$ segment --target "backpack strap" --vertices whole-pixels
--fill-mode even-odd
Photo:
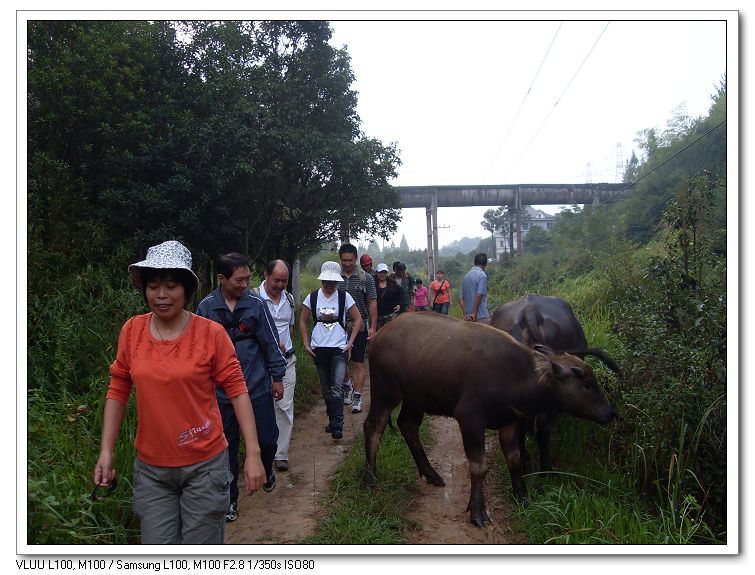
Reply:
[[[294,311],[295,309],[295,305],[293,297],[288,291],[284,290],[283,289],[283,293],[284,293],[289,304]]]
[[[342,290],[338,290],[338,303],[339,307],[338,311],[339,323],[344,330],[346,329],[346,314],[345,305],[346,295],[346,291]]]
[[[313,328],[318,322],[317,316],[316,309],[317,302],[318,290],[315,290],[310,293],[309,298],[310,304],[310,308],[313,321]]]

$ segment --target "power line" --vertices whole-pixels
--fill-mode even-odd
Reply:
[[[503,180],[506,181],[513,170],[518,164],[533,142],[549,119],[556,107],[567,91],[578,74],[581,70],[605,32],[610,23],[608,21],[605,26],[583,60],[579,67],[573,75],[547,115],[529,142]]]
[[[563,20],[559,25],[535,75],[532,80],[530,85],[507,131],[505,136],[498,149],[483,179],[484,184],[487,180],[488,176],[505,144],[507,141],[512,129],[517,120],[526,101],[527,100],[544,64],[557,37],[563,24]]]
[[[624,187],[602,202],[600,202],[589,211],[583,211],[579,214],[570,222],[564,224],[564,228],[568,229],[572,225],[579,223],[580,218],[588,216],[594,213],[600,208],[611,202],[631,188],[689,149],[717,129],[725,124],[725,119],[716,125],[662,162]]]

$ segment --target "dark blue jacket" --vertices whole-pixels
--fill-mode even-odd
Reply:
[[[219,323],[224,326],[234,345],[244,375],[251,400],[270,394],[272,381],[281,381],[286,371],[287,362],[279,348],[277,331],[264,299],[248,291],[237,301],[233,314],[229,309],[219,288],[201,300],[197,310],[197,314]],[[225,402],[229,401],[223,389],[216,386],[216,395],[219,401]]]

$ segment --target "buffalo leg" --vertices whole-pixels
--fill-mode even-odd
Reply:
[[[376,399],[371,401],[368,415],[363,424],[365,444],[366,467],[363,478],[364,484],[370,487],[374,486],[376,482],[376,459],[380,440],[384,432],[393,407]]]
[[[557,414],[550,412],[545,412],[538,415],[536,421],[536,434],[540,458],[540,471],[548,471],[552,470],[552,463],[549,443],[550,437],[555,421]]]
[[[485,508],[485,504],[483,488],[484,480],[488,469],[485,459],[485,432],[483,427],[476,423],[466,423],[466,418],[458,419],[465,452],[468,461],[471,484],[470,495],[467,509],[470,513],[470,522],[477,527],[484,527],[490,520]],[[475,418],[471,418],[473,422]]]
[[[428,483],[437,486],[444,486],[445,483],[441,476],[437,473],[431,465],[422,446],[419,435],[419,429],[424,414],[422,410],[414,408],[404,402],[397,418],[397,424],[407,444],[414,459],[421,477],[425,477]]]
[[[512,487],[515,495],[519,498],[526,500],[527,492],[523,477],[523,465],[520,448],[521,436],[523,436],[525,423],[521,420],[517,420],[499,429],[499,439],[500,445],[510,472]]]

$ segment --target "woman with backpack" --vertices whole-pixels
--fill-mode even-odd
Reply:
[[[401,304],[402,293],[400,288],[392,278],[388,276],[388,267],[384,262],[377,265],[377,280],[376,285],[378,308],[378,330],[397,317]]]
[[[353,298],[348,292],[337,289],[338,282],[342,281],[340,265],[336,262],[329,261],[323,263],[319,277],[322,287],[312,292],[304,299],[299,321],[299,325],[304,349],[313,358],[317,371],[329,421],[325,429],[335,439],[341,439],[343,435],[343,381],[346,368],[354,342],[362,327],[362,318]],[[311,316],[314,323],[310,338],[307,324]],[[353,320],[353,327],[347,332],[347,313],[349,319]]]

